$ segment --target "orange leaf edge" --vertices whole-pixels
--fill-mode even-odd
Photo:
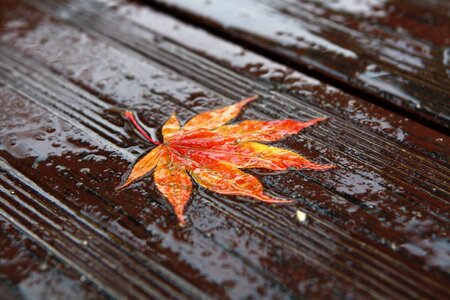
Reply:
[[[308,127],[320,122],[322,122],[328,119],[328,117],[318,117],[320,118],[315,118],[305,122],[303,123],[307,126],[304,127]]]
[[[134,180],[130,180],[129,178],[129,174],[128,173],[126,181],[122,183],[115,188],[116,191],[120,191],[126,188],[132,183],[133,183]]]
[[[121,191],[126,188],[136,180],[132,179],[134,180],[130,180],[128,177],[130,176],[127,176],[127,180],[126,181],[115,188],[115,191]]]
[[[324,165],[313,163],[312,163],[301,169],[302,170],[308,170],[323,171],[335,168],[338,166],[334,165]],[[297,170],[300,170],[300,169],[297,168]]]
[[[265,194],[262,194],[263,197],[250,196],[266,203],[279,204],[285,204],[297,202],[295,200],[291,199],[287,199],[275,198]]]

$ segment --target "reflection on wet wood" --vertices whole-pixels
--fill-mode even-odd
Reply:
[[[228,36],[251,45],[267,54],[275,55],[282,61],[293,62],[306,69],[309,69],[376,97],[373,101],[385,101],[411,113],[437,123],[448,128],[450,123],[450,94],[449,73],[450,29],[449,22],[450,4],[445,1],[408,1],[386,0],[364,1],[333,1],[299,0],[278,1],[238,0],[227,1],[215,0],[208,1],[196,0],[155,0],[147,2],[177,11],[183,17],[195,20]]]
[[[40,246],[33,237],[23,232],[23,228],[14,220],[10,222],[2,216],[6,213],[2,209],[0,217],[0,255],[1,259],[0,270],[2,276],[0,280],[0,292],[1,298],[5,300],[22,299],[52,299],[56,297],[67,299],[85,298],[86,299],[106,299],[106,296],[98,292],[94,286],[78,274],[74,268],[57,259],[50,249]],[[15,197],[13,192],[15,189],[9,191],[11,197]],[[4,182],[2,176],[2,183],[1,192],[3,192]]]
[[[15,295],[33,296],[32,291],[19,287],[31,279],[44,285],[50,274],[64,274],[59,293],[70,296],[74,288],[82,290],[86,297],[145,298],[297,298],[301,297],[344,298],[444,298],[450,296],[446,284],[449,279],[450,253],[448,245],[449,179],[449,138],[423,125],[355,97],[291,69],[139,4],[120,1],[32,1],[0,0],[0,103],[3,108],[0,118],[0,221],[7,251],[0,252],[1,260],[10,263],[19,255],[24,269],[0,267],[5,278],[0,287]],[[241,119],[306,119],[327,115],[331,119],[322,125],[281,141],[277,145],[297,151],[318,162],[338,164],[338,169],[323,173],[293,171],[269,175],[260,171],[252,171],[272,193],[298,200],[293,205],[273,206],[217,195],[194,187],[193,199],[186,213],[189,225],[182,228],[149,179],[126,191],[115,191],[130,163],[148,148],[114,111],[118,109],[135,109],[148,127],[156,130],[175,110],[184,122],[199,112],[234,102],[251,94],[259,94],[261,99],[249,105]],[[52,257],[45,272],[39,272],[41,257]],[[30,240],[25,243],[11,243],[19,239]],[[298,210],[305,214],[299,222]]]

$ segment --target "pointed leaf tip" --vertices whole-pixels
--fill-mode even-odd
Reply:
[[[328,117],[318,117],[320,118],[315,118],[308,121],[304,122],[304,126],[305,128],[313,125],[324,121],[328,119]]]
[[[120,191],[127,187],[131,182],[125,181],[127,182],[125,182],[121,184],[116,187],[115,186],[115,191]]]
[[[295,201],[296,200],[288,199],[284,199],[272,197],[268,195],[264,194],[259,195],[261,196],[255,197],[255,198],[259,200],[267,203],[278,204],[285,204],[294,203]]]
[[[244,102],[246,104],[253,101],[258,99],[259,97],[259,95],[256,95],[249,97],[242,100],[239,102]]]
[[[164,141],[166,141],[178,133],[179,133],[181,127],[174,111],[172,114],[167,120],[162,127],[162,133]]]
[[[330,118],[327,117],[320,117],[318,118],[312,119],[316,121],[316,123],[324,121]]]
[[[184,227],[188,224],[187,223],[183,214],[179,215],[177,215],[178,223],[180,227]]]
[[[335,168],[337,167],[334,165],[323,165],[312,162],[309,162],[311,163],[307,165],[306,164],[304,168],[307,170],[323,171]]]

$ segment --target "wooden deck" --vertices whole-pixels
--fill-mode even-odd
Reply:
[[[0,0],[0,299],[368,299],[450,299],[450,223],[450,137],[450,4],[446,1],[382,1],[341,1],[293,0],[157,0],[153,1],[97,0]],[[252,102],[239,119],[308,119],[327,115],[330,120],[274,144],[301,153],[316,162],[338,166],[329,172],[292,171],[276,174],[252,171],[272,193],[296,200],[292,205],[270,205],[221,196],[195,186],[187,212],[188,226],[180,227],[174,213],[157,191],[150,177],[128,190],[116,191],[130,164],[149,149],[116,112],[122,109],[136,110],[147,127],[157,130],[175,110],[183,122],[198,113],[228,104],[252,95],[260,95],[260,100]],[[304,223],[295,218],[298,210],[306,214]]]

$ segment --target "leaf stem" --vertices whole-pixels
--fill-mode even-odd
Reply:
[[[162,144],[161,143],[152,139],[148,133],[138,122],[134,112],[130,111],[125,111],[124,113],[123,111],[123,116],[126,117],[139,132],[143,137],[152,143],[156,145]]]

